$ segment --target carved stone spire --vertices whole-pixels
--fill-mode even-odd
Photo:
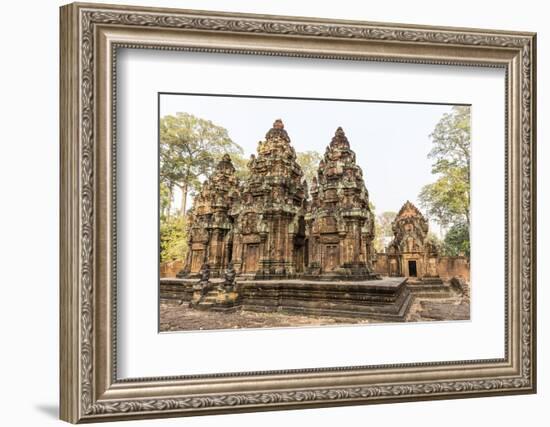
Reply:
[[[284,124],[282,120],[280,119],[276,119],[273,124],[272,128],[267,132],[265,136],[266,140],[277,138],[281,138],[282,139],[288,143],[290,143],[290,139],[288,135],[288,134],[284,128]]]
[[[225,154],[216,166],[213,173],[203,184],[198,194],[194,199],[194,203],[188,219],[188,256],[180,276],[188,274],[197,275],[203,263],[209,263],[213,276],[218,276],[222,274],[228,262],[227,246],[231,244],[232,219],[230,215],[230,209],[234,207],[239,199],[239,183],[229,154]]]
[[[335,134],[331,141],[330,146],[332,148],[339,148],[347,150],[349,150],[350,147],[349,142],[342,127],[338,127],[336,130]]]
[[[303,180],[303,173],[296,159],[296,154],[288,134],[281,119],[277,119],[270,130],[266,133],[265,140],[258,143],[257,155],[249,160],[249,175],[242,189],[242,202],[237,209],[232,211],[235,221],[234,235],[236,240],[233,249],[236,271],[241,274],[252,274],[258,277],[290,277],[295,274],[295,251],[299,251],[303,247],[296,247],[294,236],[303,236],[303,218],[306,201],[306,187]]]
[[[437,264],[438,264],[437,246],[432,243],[428,237],[429,224],[428,221],[421,212],[414,204],[407,200],[401,208],[392,223],[392,229],[394,237],[386,249],[388,256],[388,274],[391,276],[407,276],[413,280],[430,278],[431,283],[441,283],[439,276]]]
[[[392,223],[392,230],[394,234],[394,238],[389,246],[389,252],[420,252],[424,251],[429,227],[428,222],[421,212],[414,204],[407,200],[401,208]]]
[[[372,243],[374,236],[374,218],[370,210],[368,194],[364,183],[361,168],[355,163],[355,154],[350,148],[350,144],[342,128],[338,127],[319,165],[317,179],[313,183],[311,190],[312,199],[306,219],[308,225],[310,248],[310,275],[318,274],[329,277],[339,277],[363,279],[370,277],[372,258],[374,254]]]

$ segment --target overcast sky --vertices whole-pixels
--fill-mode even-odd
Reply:
[[[361,166],[366,185],[377,214],[386,211],[397,211],[407,199],[418,205],[418,195],[423,185],[433,182],[436,178],[431,173],[431,160],[426,157],[432,145],[429,135],[443,114],[450,111],[451,105],[403,104],[376,102],[363,102],[226,97],[163,94],[160,98],[160,116],[184,112],[209,120],[227,129],[232,140],[243,147],[246,158],[256,151],[258,141],[262,140],[276,118],[282,119],[296,151],[315,150],[323,154],[338,126],[343,127],[352,148],[356,153],[357,163]]]

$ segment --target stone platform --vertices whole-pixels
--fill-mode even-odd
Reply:
[[[260,312],[280,312],[304,315],[365,318],[386,321],[404,321],[411,304],[413,296],[407,285],[407,279],[401,278],[385,278],[381,280],[349,281],[336,281],[332,282],[309,280],[250,280],[238,282],[235,291],[238,296],[233,305],[216,304],[216,301],[223,301],[223,291],[218,291],[217,286],[223,279],[211,279],[212,289],[201,303],[193,305],[198,309],[226,311],[242,310]],[[160,295],[163,300],[175,299],[184,303],[193,301],[193,286],[197,284],[197,279],[182,279],[162,278],[160,285]]]
[[[428,298],[448,298],[456,294],[456,292],[450,284],[443,282],[439,277],[431,278],[425,277],[421,279],[413,279],[409,278],[407,284],[408,287],[415,297]]]

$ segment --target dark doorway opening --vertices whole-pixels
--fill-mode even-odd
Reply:
[[[416,277],[417,275],[417,270],[416,261],[412,260],[414,261],[409,260],[408,263],[409,276]]]

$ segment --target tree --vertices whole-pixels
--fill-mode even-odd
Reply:
[[[248,163],[250,161],[243,156],[238,153],[233,153],[231,156],[232,162],[235,169],[235,173],[240,182],[244,182],[248,178],[249,174]]]
[[[469,225],[462,223],[457,223],[450,228],[446,234],[443,243],[443,250],[446,255],[453,256],[464,255],[469,258],[470,254],[470,246]]]
[[[168,217],[171,213],[171,207],[173,196],[173,187],[171,187],[165,182],[161,180],[159,189],[160,199],[160,212],[161,218]]]
[[[298,152],[296,156],[297,156],[297,161],[301,168],[304,174],[304,177],[307,181],[310,186],[313,179],[317,175],[319,164],[322,159],[322,155],[315,151],[306,151],[304,152]]]
[[[450,240],[444,239],[444,251],[455,254],[461,252],[469,255],[470,189],[470,107],[454,106],[450,112],[443,115],[430,136],[434,145],[428,155],[429,158],[434,160],[431,173],[437,176],[436,181],[423,187],[419,196],[420,201],[428,216],[445,228],[449,228]]]
[[[242,156],[243,149],[231,140],[226,129],[220,126],[215,125],[211,121],[199,118],[187,113],[176,113],[176,115],[167,115],[160,119],[160,180],[170,189],[177,187],[182,191],[181,208],[181,217],[185,216],[187,204],[187,197],[190,192],[195,191],[199,188],[201,178],[208,176],[225,153],[235,156]]]
[[[160,260],[162,263],[182,259],[187,249],[187,243],[185,222],[185,218],[178,215],[161,218],[160,227]]]
[[[393,236],[392,223],[398,213],[391,211],[387,211],[375,216],[375,235],[374,246],[377,251],[380,252],[384,251],[385,248]]]
[[[430,137],[433,142],[433,147],[427,156],[435,161],[432,165],[432,174],[438,175],[437,181],[422,188],[419,198],[428,215],[445,227],[458,223],[469,223],[470,197],[470,111],[469,107],[455,106],[450,113],[446,113],[438,123]]]
[[[441,252],[443,248],[444,244],[440,238],[435,234],[432,232],[428,232],[428,234],[426,238],[427,243],[429,243],[437,252]]]
[[[443,226],[446,227],[458,222],[465,223],[469,223],[470,195],[470,184],[466,169],[453,167],[449,169],[444,173],[433,183],[423,187],[419,196],[421,202],[429,217],[433,219]]]

